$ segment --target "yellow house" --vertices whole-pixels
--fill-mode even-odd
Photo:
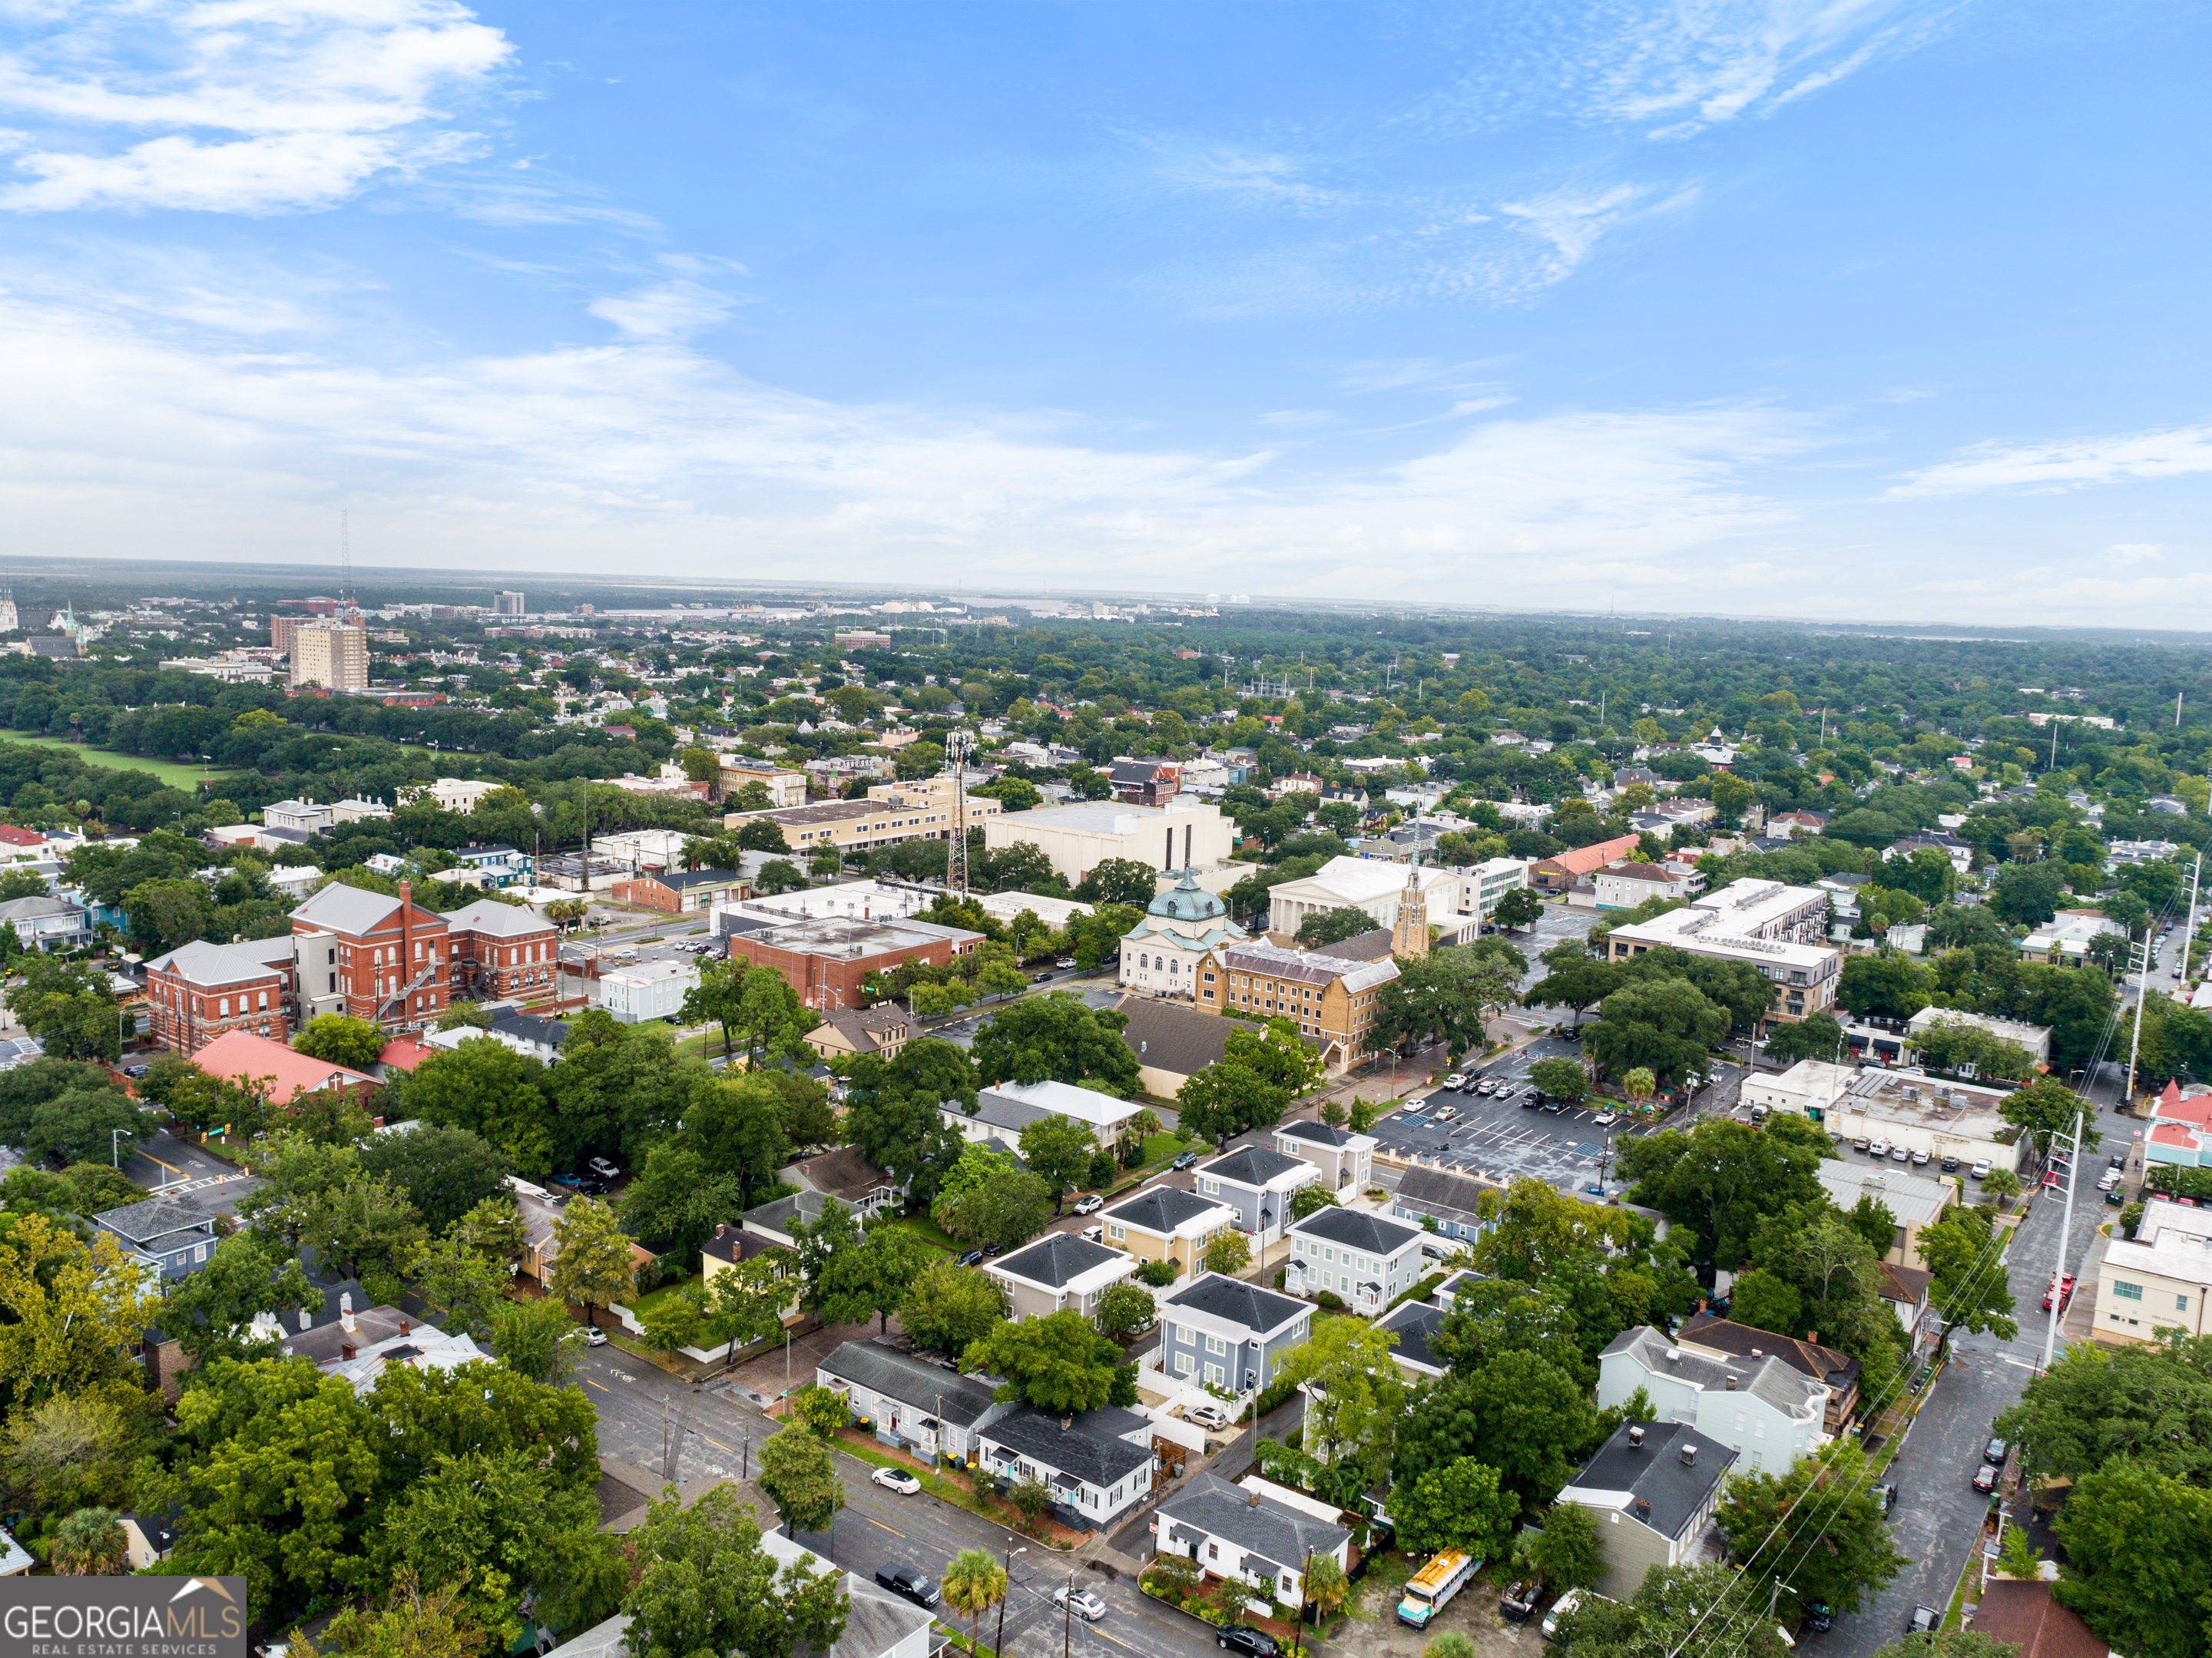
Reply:
[[[1187,1276],[1196,1276],[1206,1248],[1217,1235],[1235,1226],[1237,1214],[1231,1207],[1173,1187],[1158,1186],[1106,1212],[1101,1217],[1103,1242],[1146,1261],[1172,1260]]]

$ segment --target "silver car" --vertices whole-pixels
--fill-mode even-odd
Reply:
[[[1088,1621],[1095,1622],[1106,1616],[1107,1606],[1099,1596],[1088,1588],[1075,1588],[1064,1583],[1052,1596],[1055,1605],[1071,1607],[1075,1613]]]

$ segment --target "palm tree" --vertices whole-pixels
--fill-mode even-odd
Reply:
[[[2022,1183],[2015,1172],[2003,1169],[1993,1169],[1982,1182],[1984,1192],[2003,1201],[2016,1196],[2022,1188]]]
[[[1656,1078],[1649,1068],[1639,1066],[1629,1071],[1622,1079],[1623,1088],[1632,1100],[1641,1108],[1656,1090]]]
[[[1304,1575],[1304,1597],[1317,1607],[1325,1618],[1344,1604],[1350,1592],[1350,1585],[1345,1571],[1334,1555],[1316,1554],[1308,1560]]]
[[[971,1648],[980,1645],[980,1618],[1005,1595],[1007,1585],[1007,1573],[987,1550],[970,1548],[961,1551],[947,1566],[939,1589],[945,1602],[956,1610],[968,1612],[971,1618]]]
[[[57,1528],[51,1547],[52,1564],[58,1576],[112,1575],[123,1570],[126,1552],[125,1536],[117,1514],[105,1508],[83,1508],[70,1514]]]

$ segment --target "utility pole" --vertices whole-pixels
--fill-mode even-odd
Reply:
[[[1006,1582],[1000,1598],[1000,1607],[994,1644],[994,1651],[1004,1655],[1003,1640],[1006,1605],[1010,1599],[1013,1582],[1011,1572],[1011,1560],[1016,1556],[1027,1552],[1025,1547],[1017,1548],[1012,1546],[1012,1540],[1010,1534],[1007,1539],[1007,1549],[1001,1565]]]
[[[1063,1658],[1072,1658],[1072,1629],[1073,1592],[1073,1588],[1074,1573],[1071,1570],[1068,1575],[1065,1591]]]
[[[2191,893],[2181,954],[2179,979],[2185,982],[2188,980],[2197,923],[2203,852],[2200,847],[2194,861],[2191,878]]]
[[[2072,1210],[2086,1127],[2086,1112],[2077,1112],[2076,1130],[2070,1141],[2073,1155],[2069,1161],[2061,1230],[2057,1241],[2052,1281],[2051,1304],[2039,1375],[2046,1374],[2051,1366],[2056,1333],[2064,1297],[2061,1294]],[[2054,1130],[2052,1139],[2059,1138]]]
[[[2142,957],[2137,975],[2137,1000],[2126,1077],[2126,1090],[2122,1107],[2132,1114],[2143,1005],[2147,994],[2151,945],[2147,938],[2142,946]]]

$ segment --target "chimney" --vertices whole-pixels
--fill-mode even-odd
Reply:
[[[341,1345],[341,1361],[351,1361],[356,1357],[356,1349],[354,1343],[348,1341]]]
[[[1644,1441],[1645,1431],[1644,1426],[1638,1424],[1632,1424],[1628,1427],[1627,1435],[1628,1446],[1632,1449],[1639,1449]]]
[[[351,1291],[342,1291],[339,1301],[340,1311],[344,1314],[350,1314],[353,1310],[353,1303]]]
[[[1652,1506],[1649,1499],[1638,1497],[1634,1500],[1634,1510],[1637,1517],[1640,1520],[1648,1520],[1650,1515]]]
[[[1755,1358],[1764,1357],[1763,1350],[1753,1346],[1750,1351],[1750,1356]]]
[[[1808,1341],[1814,1345],[1818,1345],[1819,1333],[1817,1330],[1809,1331],[1807,1338]]]
[[[1680,1452],[1680,1461],[1683,1466],[1694,1467],[1698,1447],[1694,1443],[1684,1443]]]
[[[411,902],[411,881],[402,880],[398,884],[398,896],[403,906]]]
[[[1251,1495],[1248,1502],[1248,1507],[1255,1509],[1260,1506],[1261,1499],[1260,1492],[1255,1491]]]
[[[403,1337],[408,1336],[411,1331],[411,1320],[404,1317],[400,1320],[399,1327],[399,1334]]]
[[[1679,1363],[1682,1357],[1680,1348],[1669,1348],[1666,1352],[1665,1356],[1668,1362],[1674,1363]]]
[[[1072,1416],[1064,1416],[1059,1419],[1059,1425],[1060,1431],[1065,1432],[1069,1431],[1072,1423]]]
[[[1731,1392],[1738,1390],[1738,1380],[1734,1375],[1730,1375],[1726,1380],[1726,1390]]]

